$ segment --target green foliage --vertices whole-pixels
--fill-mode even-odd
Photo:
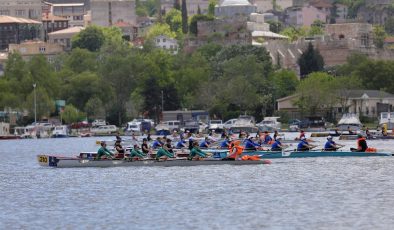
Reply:
[[[383,26],[374,26],[373,29],[374,39],[374,43],[377,48],[383,48],[385,38],[387,37],[387,33],[385,31]]]
[[[298,78],[295,72],[287,70],[280,70],[275,72],[269,77],[269,81],[274,85],[274,90],[275,98],[281,98],[290,95],[294,93],[299,82]]]
[[[215,5],[219,4],[218,3],[217,0],[209,0],[208,11],[208,16],[212,16],[212,18],[215,14]]]
[[[98,51],[104,43],[105,38],[103,32],[101,28],[97,26],[90,26],[85,29],[80,32],[80,33],[73,37],[72,41],[73,47],[73,49],[76,48],[86,49],[93,52]]]
[[[289,41],[293,42],[298,40],[299,38],[304,37],[307,35],[307,31],[306,28],[303,27],[299,28],[292,27],[288,27],[284,29],[283,29],[281,33],[279,33],[285,36],[289,37]]]
[[[140,1],[142,0],[137,0],[135,4],[136,4],[136,14],[139,16],[149,16],[151,17],[155,15],[158,11],[157,4],[157,0],[146,0]]]
[[[150,28],[146,35],[147,39],[152,39],[157,36],[161,35],[165,35],[171,38],[175,38],[176,37],[176,33],[172,31],[169,25],[165,23],[157,23],[150,27]]]
[[[283,24],[279,21],[267,20],[269,21],[265,22],[269,24],[269,30],[275,33],[279,33],[281,32],[283,28]]]
[[[181,11],[180,11],[176,9],[172,9],[168,12],[167,12],[164,18],[164,20],[170,27],[171,31],[176,32],[180,32],[181,30],[182,24],[182,20]]]
[[[51,98],[50,97],[45,89],[41,86],[37,84],[36,91],[36,95],[37,115],[37,119],[39,120],[43,118],[47,118],[49,117],[51,113],[55,112],[55,101]],[[34,114],[34,91],[32,91],[27,97],[25,102],[24,104],[24,108],[28,108],[29,114]]]
[[[305,76],[313,72],[315,72],[322,71],[324,67],[324,61],[318,50],[314,49],[313,45],[309,42],[307,50],[305,50],[298,60],[298,64],[300,67],[300,74],[301,76]]]
[[[66,105],[63,112],[62,113],[62,119],[68,124],[70,124],[76,122],[82,121],[86,117],[84,113],[81,112],[71,104],[70,105]]]
[[[322,35],[324,34],[324,22],[320,20],[315,20],[311,26],[308,32],[308,34],[309,36]]]
[[[197,35],[198,31],[197,24],[198,21],[213,21],[214,19],[214,17],[208,14],[209,15],[203,15],[195,14],[197,15],[193,15],[191,19],[190,24],[189,30],[191,34]]]

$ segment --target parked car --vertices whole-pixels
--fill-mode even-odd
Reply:
[[[229,129],[231,128],[236,121],[238,119],[231,119],[227,121],[223,124],[223,128],[228,130]]]
[[[99,126],[91,128],[90,131],[91,133],[100,135],[105,134],[112,134],[117,132],[118,130],[116,126],[114,125],[101,125],[103,126]]]
[[[221,120],[210,120],[208,124],[208,129],[211,130],[222,130],[224,127],[223,121]]]
[[[195,132],[199,131],[200,126],[198,121],[192,120],[186,120],[185,122],[184,120],[183,126],[183,130],[186,131],[190,131],[192,133],[197,133]]]
[[[97,119],[93,121],[92,124],[93,127],[102,126],[107,125],[106,121],[102,119]]]

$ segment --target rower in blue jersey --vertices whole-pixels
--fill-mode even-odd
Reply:
[[[199,146],[201,147],[199,148],[209,148],[211,143],[209,139],[208,138],[207,136],[204,140],[204,141],[201,142]]]
[[[341,145],[334,142],[332,136],[328,136],[327,138],[327,142],[326,142],[324,147],[324,151],[335,151],[341,147],[345,146],[343,145]]]
[[[317,146],[311,145],[307,142],[307,141],[305,137],[301,137],[300,141],[297,147],[297,151],[306,151],[310,150],[315,147]]]
[[[220,147],[221,148],[226,148],[226,149],[230,147],[231,142],[229,137],[227,136],[226,136],[224,141],[221,142]]]
[[[271,147],[271,151],[281,151],[286,147],[288,146],[282,145],[281,140],[282,138],[281,137],[277,137],[275,142],[273,143]]]
[[[157,139],[153,142],[152,147],[153,149],[157,149],[162,147],[164,144],[161,140],[160,136],[159,138],[158,136]]]
[[[177,142],[176,147],[177,149],[181,149],[187,147],[187,142],[183,139],[179,139],[181,140]]]
[[[273,140],[271,136],[269,135],[268,131],[265,131],[263,135],[263,144],[271,144]]]
[[[256,150],[260,148],[261,147],[257,142],[256,144],[253,140],[253,138],[251,135],[249,138],[244,141],[245,149],[246,150]]]

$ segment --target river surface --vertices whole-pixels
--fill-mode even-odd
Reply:
[[[39,167],[35,155],[42,153],[72,156],[82,151],[96,151],[95,138],[80,138],[19,140],[0,141],[0,229],[369,229],[394,229],[394,180],[393,173],[394,157],[275,159],[271,165],[241,166],[227,166],[163,167],[77,168],[63,169]],[[394,151],[394,140],[390,141],[368,141],[369,145],[373,147],[383,146],[387,150]],[[351,147],[356,141],[348,141],[346,148]],[[325,138],[316,138],[318,144],[322,144]]]

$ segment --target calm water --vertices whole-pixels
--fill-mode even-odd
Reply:
[[[72,156],[80,151],[96,151],[95,138],[69,138],[58,139],[0,141],[0,229],[194,229],[394,229],[394,180],[393,173],[394,157],[358,158],[328,158],[284,159],[274,160],[272,165],[246,166],[207,166],[162,168],[158,167],[140,168],[127,167],[123,168],[103,168],[57,169],[39,167],[34,156],[40,153],[54,153]],[[369,141],[370,146],[384,145],[386,149],[394,149],[394,141]],[[351,145],[354,141],[344,143]]]

